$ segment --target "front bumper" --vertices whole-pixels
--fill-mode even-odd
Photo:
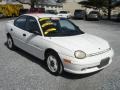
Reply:
[[[87,57],[84,59],[77,59],[73,57],[66,56],[61,54],[60,57],[63,63],[64,69],[66,71],[71,73],[80,74],[92,73],[93,72],[98,71],[105,68],[111,64],[112,60],[112,58],[114,54],[113,50],[111,48],[111,50],[105,53],[99,55],[88,57]],[[70,60],[71,63],[66,63],[65,64],[64,59],[69,60]],[[107,60],[107,62],[102,63],[106,58]]]

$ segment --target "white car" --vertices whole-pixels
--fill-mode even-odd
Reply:
[[[70,18],[71,17],[71,13],[68,11],[60,11],[58,14],[59,17],[68,18]]]
[[[57,15],[47,14],[27,14],[20,16],[15,20],[9,21],[6,25],[7,44],[9,49],[13,50],[16,46],[37,57],[46,62],[48,69],[52,74],[57,75],[61,74],[64,70],[68,72],[78,74],[82,74],[94,72],[102,69],[108,66],[109,66],[112,61],[113,54],[114,54],[112,49],[108,43],[108,42],[103,39],[99,38],[99,37],[88,34],[82,31],[74,24],[69,20],[61,18],[60,19]]]

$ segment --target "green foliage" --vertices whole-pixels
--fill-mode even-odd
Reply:
[[[34,6],[37,1],[38,0],[30,0],[31,2],[31,8],[34,8]]]
[[[82,1],[78,3],[81,4],[85,6],[86,7],[95,7],[99,9],[103,9],[103,7],[105,12],[107,9],[108,19],[112,18],[111,17],[111,13],[112,7],[112,0],[89,0],[85,1]],[[105,9],[106,9],[106,10],[105,11]]]
[[[62,3],[66,1],[67,0],[56,0],[57,3]]]
[[[43,3],[46,1],[44,0],[30,0],[31,4],[31,7],[34,8],[35,4],[39,3],[37,2]]]
[[[86,1],[82,1],[78,3],[81,4],[85,6],[85,7],[89,6],[88,7],[92,6],[91,7],[101,8],[104,7],[108,7],[108,0],[90,0]]]

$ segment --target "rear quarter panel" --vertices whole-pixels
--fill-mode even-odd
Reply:
[[[5,33],[7,34],[8,33],[12,34],[10,31],[13,26],[14,28],[14,20],[10,20],[12,21],[8,21],[5,26]]]

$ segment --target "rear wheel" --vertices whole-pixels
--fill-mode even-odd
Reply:
[[[7,37],[7,47],[12,50],[16,47],[15,46],[12,38],[10,35],[8,36]]]
[[[61,61],[58,55],[59,54],[57,54],[54,52],[50,52],[48,55],[47,53],[46,62],[48,69],[50,72],[51,73],[54,75],[60,75],[63,71],[63,66]]]

